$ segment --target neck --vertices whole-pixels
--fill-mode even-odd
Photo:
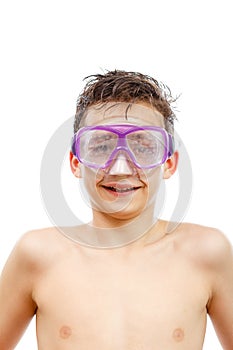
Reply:
[[[109,229],[109,228],[119,230],[128,230],[135,225],[140,225],[140,227],[144,225],[147,225],[148,227],[155,222],[154,206],[150,206],[138,215],[126,217],[120,217],[120,215],[112,215],[108,213],[98,211],[94,210],[93,213],[93,219],[90,225],[96,228]]]
[[[111,248],[123,246],[136,241],[145,236],[146,236],[158,220],[154,214],[154,207],[149,207],[136,217],[132,218],[124,219],[120,219],[100,212],[94,211],[93,214],[93,221],[88,225],[88,234],[87,236],[90,244],[100,248]]]

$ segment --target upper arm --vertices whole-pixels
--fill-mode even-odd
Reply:
[[[0,278],[0,350],[8,350],[13,349],[23,332],[35,313],[36,307],[32,295],[35,270],[35,265],[32,258],[31,244],[26,235],[17,244],[9,257],[7,262],[4,267]]]
[[[212,250],[214,251],[212,264],[212,274],[213,278],[212,283],[212,294],[208,304],[208,312],[212,321],[219,339],[225,350],[231,350],[233,342],[233,251],[230,242],[222,235],[217,235],[213,244],[214,248]]]

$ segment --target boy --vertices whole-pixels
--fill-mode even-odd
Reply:
[[[178,224],[168,235],[166,229],[168,222],[154,218],[158,190],[163,179],[169,179],[175,172],[178,160],[178,152],[174,149],[173,134],[174,114],[171,107],[172,100],[169,90],[150,77],[135,72],[114,71],[91,77],[78,100],[70,158],[71,171],[78,178],[83,178],[93,212],[93,221],[89,224],[71,228],[65,228],[62,236],[56,227],[27,233],[18,242],[3,271],[0,283],[0,350],[13,349],[32,317],[36,314],[38,350],[91,350],[95,349],[108,350],[175,350],[202,350],[207,314],[209,314],[224,349],[229,350],[233,349],[233,259],[231,245],[223,234],[216,229],[190,224]],[[83,240],[86,244],[77,243]]]

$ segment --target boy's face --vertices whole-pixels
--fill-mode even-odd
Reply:
[[[134,164],[126,152],[119,151],[114,159],[106,169],[94,169],[79,163],[76,157],[71,154],[71,169],[76,176],[84,179],[85,188],[88,194],[94,213],[104,213],[109,216],[116,219],[131,219],[136,217],[146,209],[154,209],[156,197],[162,178],[169,178],[175,170],[177,161],[177,156],[172,156],[164,165],[149,169],[140,169]],[[155,126],[165,128],[164,119],[160,113],[146,104],[136,104],[122,103],[111,102],[103,105],[93,106],[89,108],[86,114],[83,118],[83,122],[81,126],[89,126],[123,124],[129,124],[137,126]]]

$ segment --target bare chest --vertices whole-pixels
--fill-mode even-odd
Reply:
[[[40,350],[49,349],[92,349],[98,347],[102,349],[151,350],[174,349],[179,345],[179,349],[201,349],[204,335],[206,319],[206,305],[208,297],[202,275],[193,270],[190,266],[183,265],[183,261],[178,259],[171,259],[170,264],[163,259],[154,259],[149,256],[145,259],[129,259],[124,261],[120,260],[109,259],[104,256],[97,259],[80,261],[70,258],[59,263],[42,277],[36,292],[38,308],[37,319],[37,330]]]

